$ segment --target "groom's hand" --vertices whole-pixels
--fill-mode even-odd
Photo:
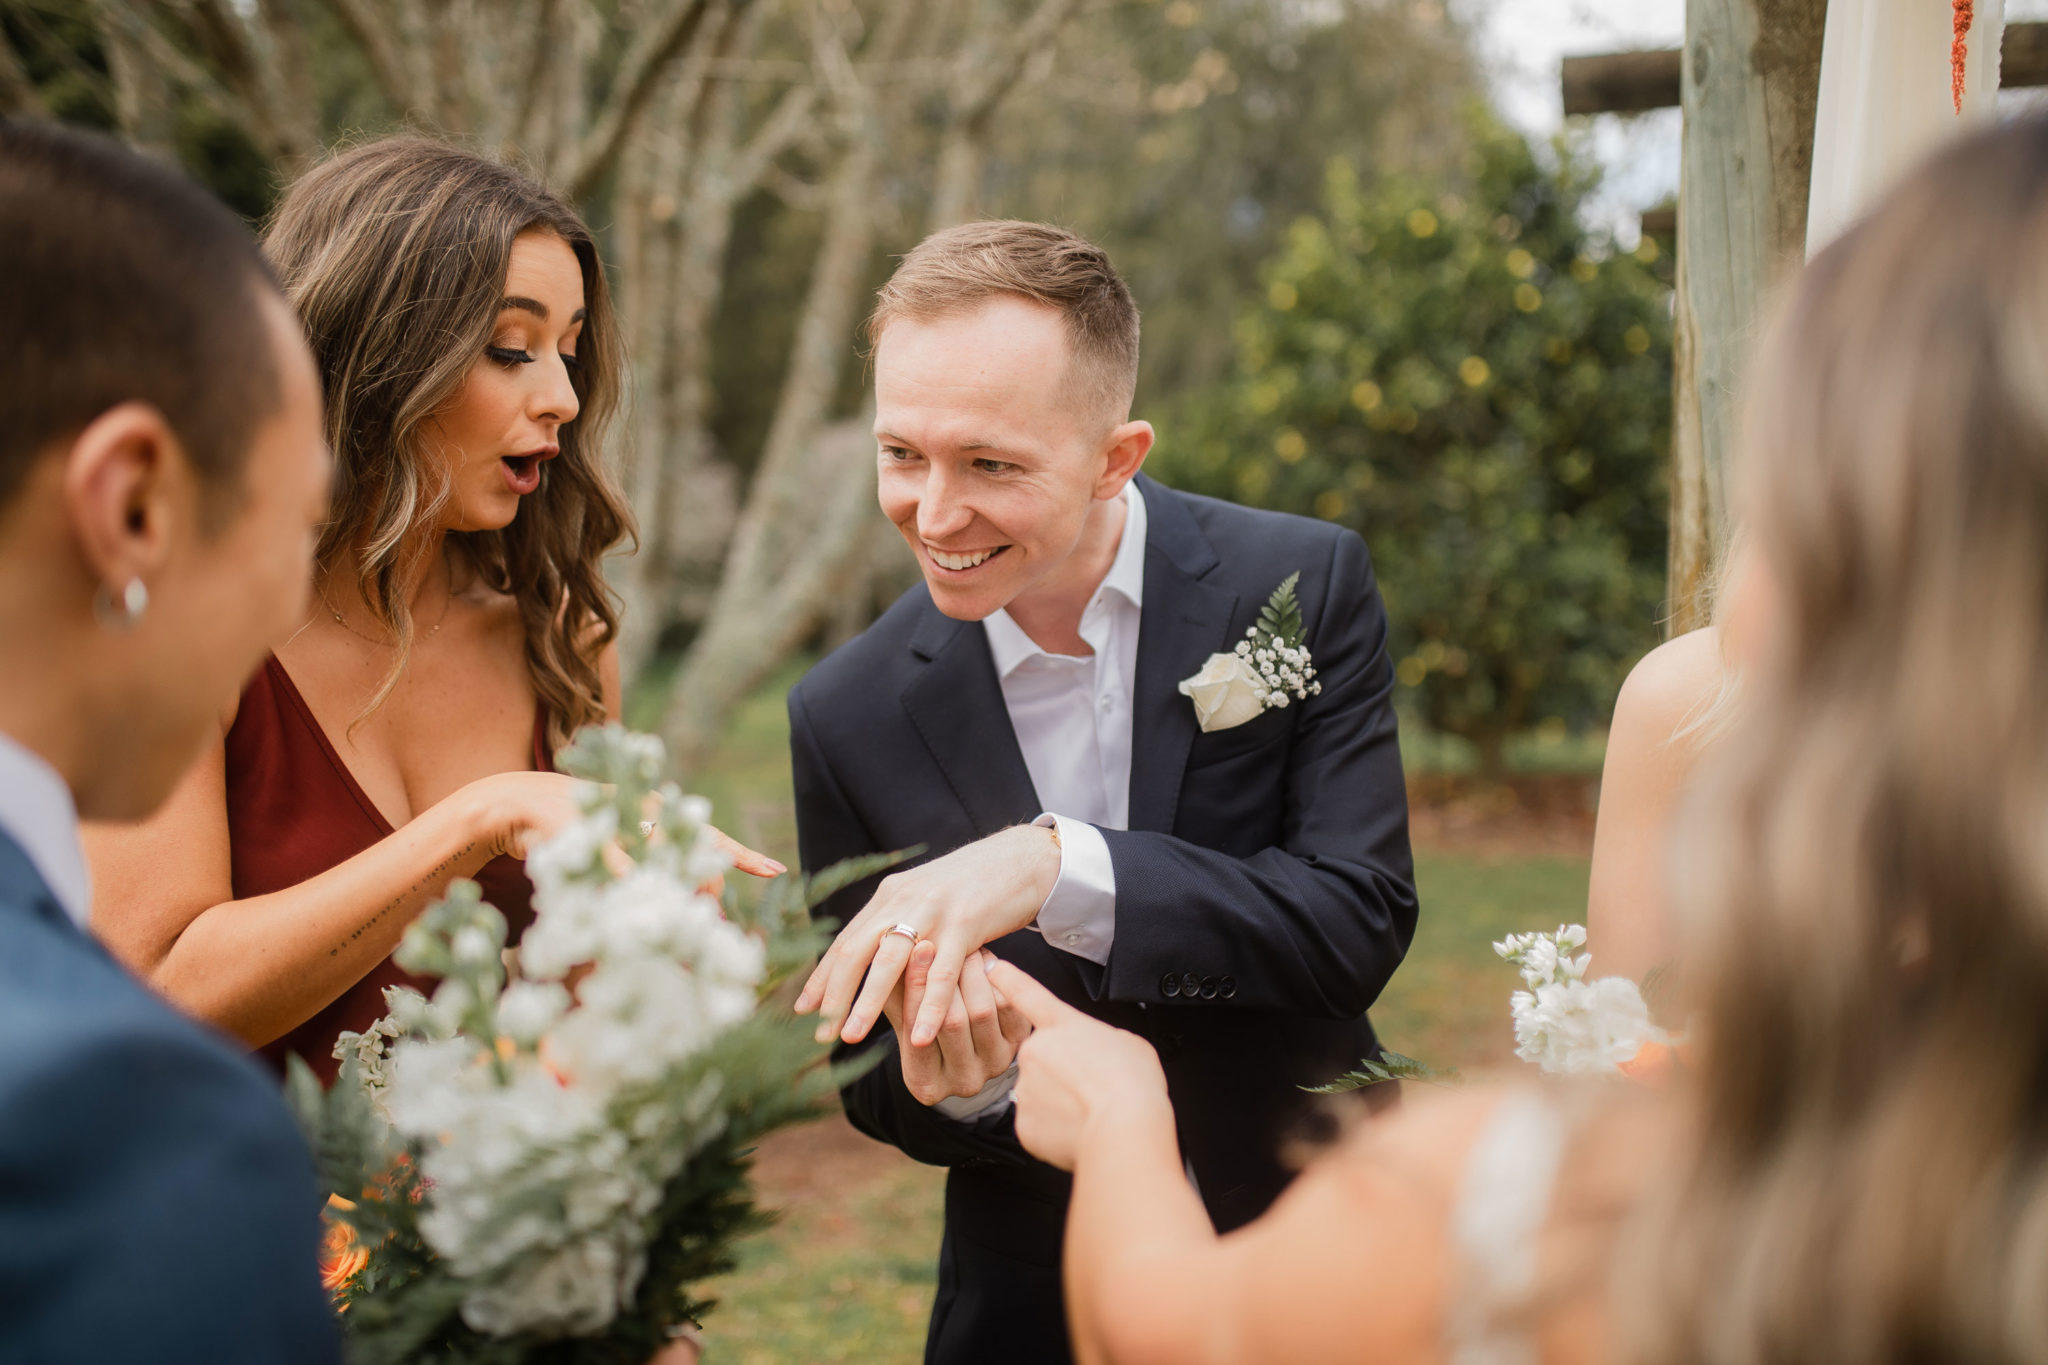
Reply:
[[[798,1014],[819,1010],[818,1041],[828,1041],[836,1034],[848,1044],[860,1042],[881,1015],[913,952],[912,939],[889,931],[902,924],[936,946],[923,1003],[911,1005],[911,1029],[896,1025],[899,1037],[920,1048],[936,1041],[970,953],[1033,922],[1058,880],[1062,855],[1053,831],[1035,826],[1017,826],[966,846],[921,866],[885,878],[869,904],[845,925],[812,973],[794,1008]]]
[[[951,1097],[971,1098],[1009,1069],[1032,1026],[993,986],[987,975],[994,957],[978,951],[967,958],[957,988],[952,991],[935,1043],[920,1047],[909,1041],[904,1018],[915,1013],[927,997],[935,946],[928,941],[918,945],[897,988],[891,992],[883,1008],[896,1032],[905,1087],[919,1103],[929,1106]]]

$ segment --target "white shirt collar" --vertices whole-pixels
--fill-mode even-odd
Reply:
[[[0,829],[20,846],[62,908],[83,929],[90,910],[90,880],[80,843],[75,803],[67,784],[47,762],[5,733],[0,731]]]
[[[1144,501],[1134,479],[1123,491],[1126,508],[1119,547],[1110,569],[1090,600],[1088,611],[1092,610],[1110,594],[1121,596],[1134,610],[1142,607],[1147,518]],[[1037,645],[1003,608],[983,620],[998,678],[1004,678],[1030,658],[1046,656],[1050,653]]]

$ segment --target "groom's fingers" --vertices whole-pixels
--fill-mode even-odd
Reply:
[[[1013,964],[998,960],[988,971],[990,981],[1012,1007],[1026,1019],[1033,1028],[1045,1028],[1078,1017],[1087,1017],[1061,1000],[1039,982]]]
[[[912,940],[903,934],[885,933],[867,967],[865,982],[845,1019],[840,1035],[846,1043],[856,1043],[865,1037],[882,1011],[883,1006],[915,952]],[[910,1001],[908,1007],[915,1018],[916,1004]],[[828,1008],[826,1018],[831,1019],[836,1013]],[[923,941],[919,941],[914,947],[923,947]]]
[[[836,973],[822,1013],[821,1030],[839,1019],[838,1035],[843,1042],[853,1044],[865,1038],[882,1011],[883,1006],[902,978],[906,966],[914,954],[915,946],[905,935],[884,934],[867,964],[864,981],[855,971],[848,969]],[[856,985],[860,986],[858,998],[849,1004],[845,999]],[[906,1006],[914,1018],[916,1005],[907,1001]]]
[[[913,1044],[921,1046],[928,1045],[936,1039],[961,980],[961,965],[967,954],[979,945],[960,946],[939,941],[930,970],[923,1003],[916,1011],[912,1039]]]
[[[985,1064],[1001,1062],[996,1069],[1007,1065],[1005,1036],[1000,1025],[999,1013],[994,991],[986,975],[987,955],[977,952],[965,963],[958,995],[963,1006],[975,1051]]]

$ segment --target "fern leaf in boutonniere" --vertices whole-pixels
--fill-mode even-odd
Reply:
[[[1284,708],[1293,700],[1303,700],[1322,691],[1304,637],[1304,628],[1295,589],[1300,575],[1297,570],[1276,589],[1232,654],[1212,654],[1199,673],[1179,683],[1179,691],[1194,702],[1200,727],[1205,733],[1230,728],[1251,720],[1268,709]]]
[[[1252,634],[1263,637],[1272,646],[1299,648],[1302,642],[1303,625],[1298,599],[1295,591],[1300,575],[1298,570],[1281,583],[1261,611],[1259,623]]]

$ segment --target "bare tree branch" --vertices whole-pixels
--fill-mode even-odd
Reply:
[[[980,58],[970,43],[970,57],[963,59],[939,153],[929,225],[933,231],[962,221],[972,213],[995,114],[1017,85],[1037,55],[1048,50],[1078,6],[1080,0],[1042,0],[1031,16],[988,58]]]
[[[802,305],[788,367],[746,505],[738,520],[713,605],[673,685],[661,728],[684,764],[703,753],[718,718],[772,669],[819,620],[847,558],[861,544],[871,466],[863,423],[842,424],[854,437],[823,422],[847,360],[862,280],[874,243],[873,182],[880,170],[886,133],[872,98],[845,49],[841,15],[816,14],[814,52],[847,133],[847,145],[829,180],[824,231]],[[894,0],[870,36],[869,48],[886,61],[900,53],[918,8],[917,0]]]
[[[531,148],[546,103],[539,95],[547,87],[550,63],[562,60],[562,54],[557,48],[557,18],[561,9],[561,0],[536,0],[524,45],[524,57],[519,66],[520,74],[518,88],[528,96],[521,101],[509,135],[512,142],[522,148]]]
[[[979,79],[973,82],[953,113],[956,121],[968,125],[984,125],[1016,85],[1032,57],[1053,42],[1079,5],[1081,0],[1044,0],[1024,24],[1016,29],[991,63],[980,70]]]
[[[180,64],[190,66],[139,13],[104,0],[94,8],[100,23],[101,40],[112,79],[116,117],[126,141],[168,159],[173,155],[171,144],[171,98],[166,66],[151,49],[159,45]],[[204,79],[195,69],[193,79]]]
[[[325,0],[336,18],[362,51],[379,86],[401,115],[409,115],[423,107],[393,24],[373,10],[373,0]]]
[[[270,55],[265,65],[267,104],[278,127],[277,140],[290,171],[316,156],[320,145],[318,113],[304,27],[290,0],[257,0],[257,14]]]
[[[100,105],[111,114],[116,110],[116,97],[113,84],[106,74],[81,60],[70,44],[56,35],[31,6],[18,4],[10,6],[17,22],[27,31],[29,37],[46,57],[53,57],[69,77],[91,92]]]
[[[591,194],[613,164],[639,116],[673,61],[685,50],[711,7],[712,0],[673,0],[663,18],[631,49],[621,67],[616,87],[603,110],[592,121],[569,166],[564,180],[573,198]],[[752,0],[729,0],[736,9]]]
[[[737,195],[743,195],[752,188],[763,183],[777,157],[794,145],[811,129],[817,105],[817,91],[809,86],[798,86],[788,90],[735,158],[731,173],[731,182]]]
[[[772,193],[785,205],[799,212],[816,213],[824,211],[829,204],[829,197],[825,186],[806,181],[777,165],[771,163],[759,170],[749,187],[764,189]]]
[[[18,114],[43,115],[47,110],[12,45],[0,34],[0,114]]]
[[[259,146],[266,145],[258,112],[237,92],[224,86],[215,75],[183,52],[139,10],[118,0],[99,0],[93,8],[108,55],[115,111],[125,136],[138,145],[170,157],[172,124],[171,91],[177,87],[208,106],[224,119],[244,129]]]

